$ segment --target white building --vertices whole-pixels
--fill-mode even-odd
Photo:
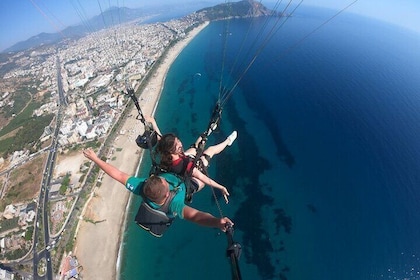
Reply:
[[[93,139],[98,136],[95,131],[95,127],[93,126],[89,126],[84,136],[88,139],[90,140]]]
[[[14,278],[14,274],[11,273],[11,272],[1,269],[0,270],[0,279],[3,280],[13,280]]]
[[[88,130],[88,124],[84,121],[80,121],[76,123],[76,130],[79,134],[80,136],[85,137],[86,137],[86,134]]]

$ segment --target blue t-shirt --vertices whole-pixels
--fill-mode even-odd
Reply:
[[[178,216],[183,219],[183,209],[185,205],[185,199],[186,187],[182,180],[176,176],[172,174],[168,173],[163,173],[158,176],[165,179],[169,183],[169,187],[170,191],[177,189],[177,191],[171,202],[169,206],[169,213],[172,213],[173,216]],[[143,186],[143,183],[148,179],[145,178],[130,177],[127,181],[125,186],[128,190],[137,195],[141,195]],[[148,201],[147,204],[154,209],[158,209],[160,206],[150,201]]]

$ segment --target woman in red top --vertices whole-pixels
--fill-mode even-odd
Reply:
[[[221,190],[226,201],[227,204],[229,193],[226,188],[213,180],[207,176],[207,168],[209,164],[209,160],[215,155],[219,153],[234,142],[237,136],[237,132],[235,130],[226,140],[216,145],[208,147],[198,161],[198,167],[193,167],[193,163],[197,150],[197,145],[201,142],[201,137],[199,137],[194,145],[185,151],[184,152],[181,140],[173,134],[166,134],[157,138],[159,139],[156,150],[160,154],[161,158],[160,162],[161,166],[168,171],[181,176],[184,176],[190,173],[192,177],[191,180],[195,188],[195,192],[201,190],[206,184]],[[152,124],[156,132],[161,135],[160,131],[153,117],[148,116],[144,118]],[[191,168],[193,169],[191,174]]]

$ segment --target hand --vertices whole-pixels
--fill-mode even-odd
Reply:
[[[229,203],[228,196],[230,195],[228,191],[224,186],[222,190],[221,190],[223,194],[223,196],[227,205]]]
[[[229,218],[225,217],[223,218],[221,218],[219,222],[220,223],[219,228],[224,232],[226,232],[227,228],[233,226],[234,224]]]
[[[97,158],[97,156],[95,152],[90,148],[83,150],[83,152],[84,156],[90,160],[95,160],[93,159]]]

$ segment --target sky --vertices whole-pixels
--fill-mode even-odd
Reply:
[[[53,33],[57,32],[69,26],[81,23],[82,19],[89,18],[100,14],[101,9],[104,11],[111,6],[135,8],[139,8],[152,1],[140,0],[0,0],[0,52],[18,42],[23,41],[42,32]],[[399,25],[420,33],[420,0],[358,0],[347,11]],[[303,0],[303,5],[318,6],[340,10],[356,0]],[[175,4],[186,3],[193,1],[197,3],[199,0],[155,0],[151,2],[156,4],[165,3],[171,3]],[[201,0],[203,7],[210,6],[217,3],[233,2],[237,0]],[[262,4],[269,6],[276,0],[261,0]],[[301,0],[290,0],[296,4]]]

